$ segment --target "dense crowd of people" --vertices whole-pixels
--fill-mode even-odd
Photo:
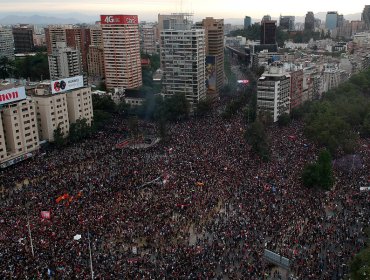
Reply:
[[[294,122],[285,128],[271,127],[268,133],[270,142],[271,160],[265,164],[251,150],[244,139],[245,125],[243,118],[238,116],[227,122],[216,114],[200,119],[192,119],[169,126],[169,140],[145,149],[115,149],[115,145],[123,139],[123,132],[127,126],[124,121],[116,120],[107,128],[81,143],[42,153],[27,161],[1,171],[0,181],[3,186],[0,213],[0,279],[42,279],[48,277],[59,279],[89,279],[93,270],[94,279],[281,279],[276,270],[271,276],[271,266],[264,258],[264,250],[268,249],[290,260],[290,277],[297,279],[343,279],[348,272],[348,262],[365,244],[364,230],[369,225],[370,193],[359,189],[369,184],[370,140],[363,140],[358,151],[363,166],[350,172],[335,170],[335,185],[331,191],[325,192],[304,188],[299,178],[306,163],[316,160],[318,148],[303,137],[303,123]],[[50,219],[40,216],[41,211],[50,211]],[[81,234],[81,239],[73,237]],[[89,243],[91,248],[91,264]]]

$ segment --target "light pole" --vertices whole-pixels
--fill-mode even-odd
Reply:
[[[92,259],[92,254],[91,249],[90,236],[89,229],[88,232],[88,238],[89,254],[90,262],[91,278],[93,280],[94,278],[93,266]]]
[[[28,210],[29,203],[26,203],[26,210],[27,222],[27,226],[29,235],[31,250],[33,258],[34,256],[34,252],[33,243],[32,234],[31,232],[29,219]]]

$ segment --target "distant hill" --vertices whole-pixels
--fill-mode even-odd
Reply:
[[[67,17],[69,18],[59,17],[49,16],[33,15],[29,16],[23,15],[25,16],[13,15],[9,15],[2,18],[0,18],[0,24],[6,25],[10,25],[23,23],[34,24],[42,25],[53,24],[75,24],[84,22],[85,21],[81,20],[75,18]]]

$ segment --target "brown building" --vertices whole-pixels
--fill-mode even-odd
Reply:
[[[204,28],[205,32],[206,56],[214,57],[215,64],[214,66],[216,71],[215,84],[215,90],[212,89],[209,80],[207,93],[209,95],[216,94],[212,97],[217,97],[224,83],[224,19],[214,19],[211,17],[206,18],[201,21],[203,22],[197,23],[197,27]],[[212,60],[214,58],[209,58]],[[206,73],[208,70],[206,68]]]
[[[290,109],[296,108],[297,107],[301,105],[303,100],[303,70],[296,70],[298,71],[293,71],[288,74],[290,74],[291,82],[290,101]]]

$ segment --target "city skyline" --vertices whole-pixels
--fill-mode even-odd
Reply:
[[[362,0],[351,2],[346,2],[332,3],[315,0],[301,3],[298,6],[296,1],[290,0],[284,0],[280,1],[278,6],[273,0],[265,0],[262,4],[255,3],[251,5],[247,3],[242,3],[236,0],[223,1],[219,0],[205,0],[201,1],[179,0],[175,1],[171,0],[147,0],[127,1],[111,0],[103,3],[99,0],[83,0],[79,1],[77,6],[75,1],[70,0],[66,0],[60,3],[56,3],[52,1],[38,0],[18,0],[10,2],[4,0],[0,0],[2,14],[12,14],[20,12],[23,13],[27,12],[32,13],[46,13],[55,14],[82,13],[88,15],[113,14],[134,14],[139,16],[139,20],[156,20],[158,14],[185,12],[189,12],[193,13],[195,18],[211,17],[220,18],[243,18],[247,15],[255,19],[262,18],[263,15],[268,14],[275,18],[283,15],[304,16],[309,10],[315,13],[329,11],[338,11],[339,14],[344,14],[361,13],[367,2]]]

